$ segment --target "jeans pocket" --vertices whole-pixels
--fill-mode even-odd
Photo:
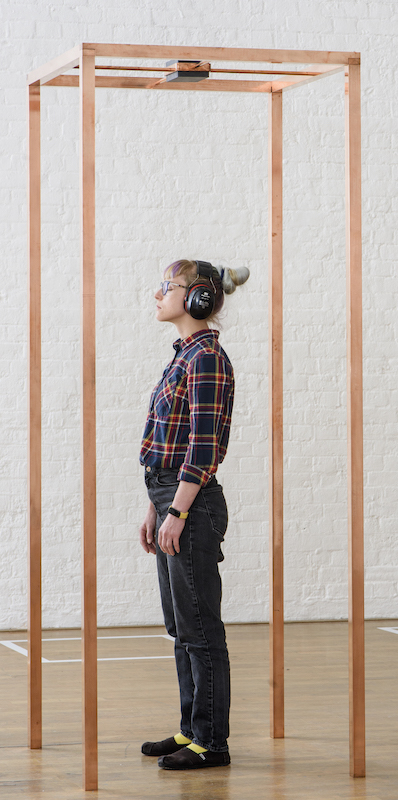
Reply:
[[[177,472],[173,473],[169,472],[160,473],[156,474],[156,482],[158,486],[162,486],[166,487],[171,486],[178,486],[179,482],[177,479]]]
[[[217,486],[206,491],[206,487],[203,491],[203,499],[214,531],[222,542],[228,525],[228,512],[226,503],[221,486]]]

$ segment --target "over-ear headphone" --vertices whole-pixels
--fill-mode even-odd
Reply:
[[[216,291],[212,278],[213,267],[211,263],[200,261],[195,261],[197,268],[197,275],[193,282],[188,287],[184,303],[185,310],[195,319],[199,320],[208,318],[211,314],[214,308],[215,303]],[[208,281],[200,280],[207,277]]]

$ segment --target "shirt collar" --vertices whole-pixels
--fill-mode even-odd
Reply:
[[[184,339],[177,339],[173,344],[173,348],[178,352],[185,349],[198,341],[206,338],[211,340],[215,339],[218,340],[219,336],[219,331],[212,329],[205,328],[207,329],[200,330],[189,336]]]

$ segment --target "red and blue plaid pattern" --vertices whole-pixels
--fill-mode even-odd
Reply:
[[[205,485],[225,457],[229,438],[234,392],[233,368],[226,354],[218,342],[218,331],[202,330],[183,340],[178,340],[172,345],[176,351],[174,358],[164,371],[162,378],[152,393],[140,454],[140,462],[146,466],[165,469],[178,469],[178,480]]]

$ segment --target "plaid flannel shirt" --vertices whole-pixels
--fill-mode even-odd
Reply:
[[[234,391],[233,367],[218,341],[218,331],[206,329],[195,333],[183,340],[179,339],[173,345],[176,352],[174,358],[166,368],[160,381],[152,392],[141,448],[140,463],[153,468],[178,469],[178,480],[205,485],[225,457],[229,437]]]

